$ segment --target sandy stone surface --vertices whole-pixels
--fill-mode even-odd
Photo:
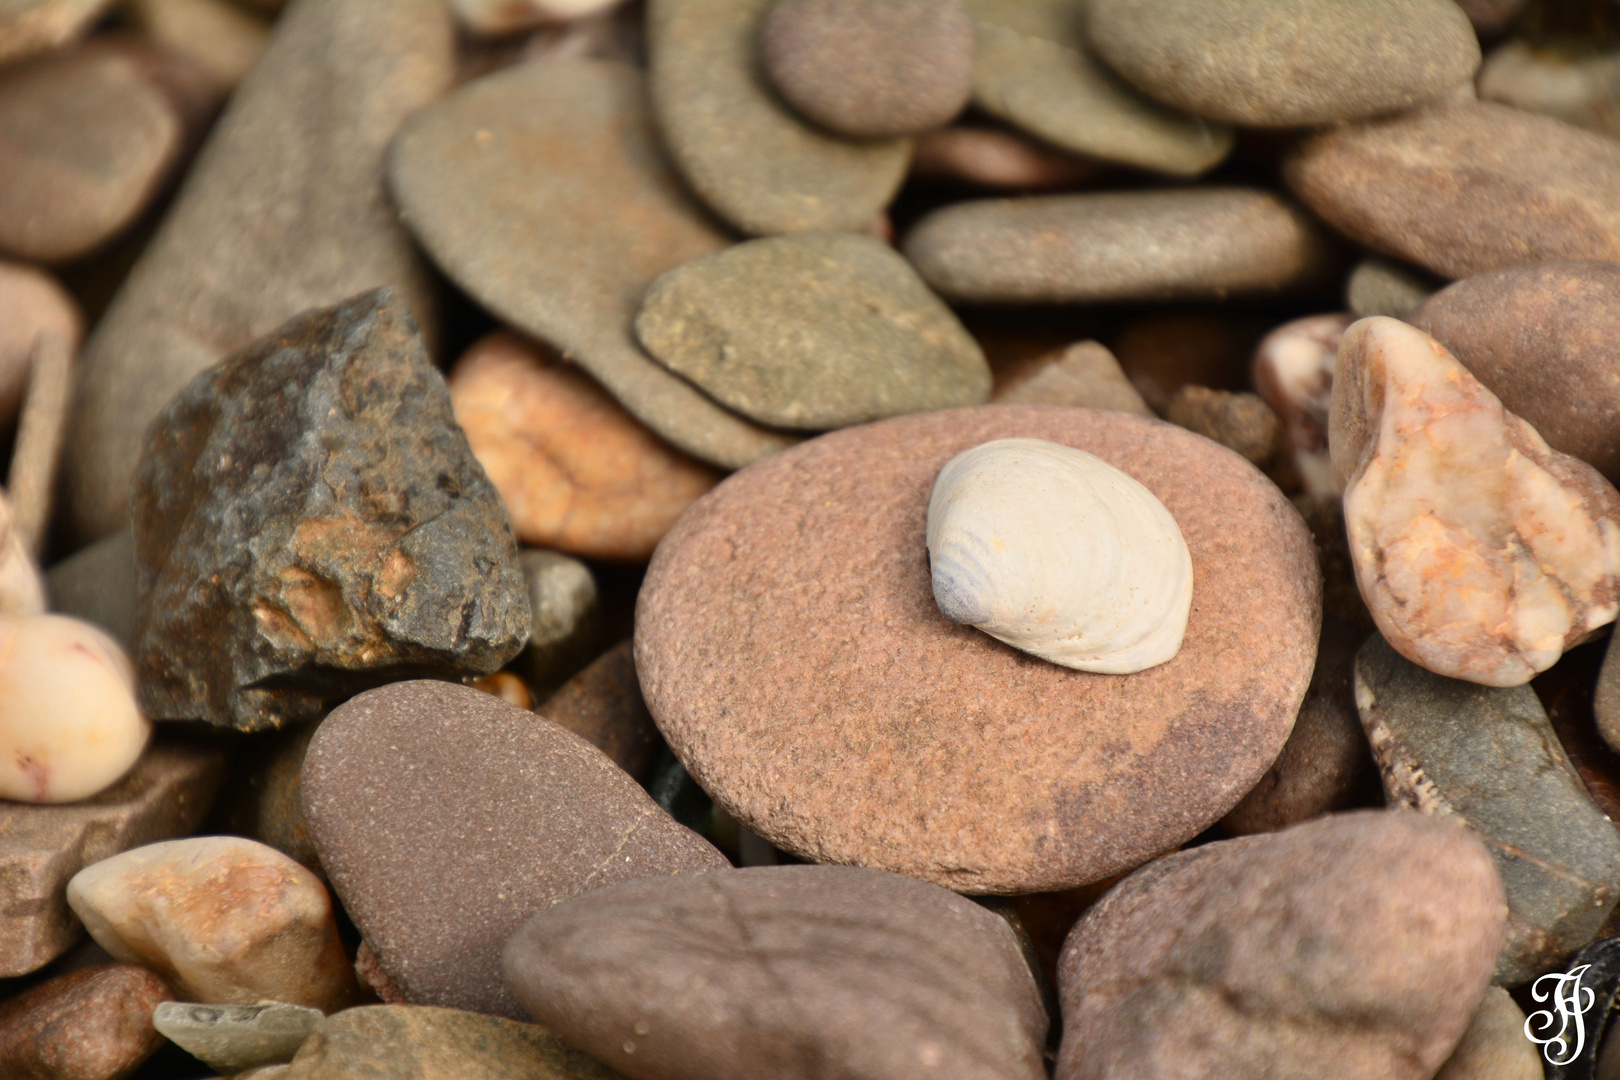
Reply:
[[[49,980],[0,1005],[0,1074],[11,1080],[114,1080],[127,1075],[165,1042],[152,1025],[153,1007],[172,998],[172,991],[159,976],[142,967],[121,964],[86,967]]]

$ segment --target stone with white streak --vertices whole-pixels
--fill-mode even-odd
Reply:
[[[1256,390],[1282,421],[1284,441],[1306,490],[1312,494],[1339,495],[1342,489],[1328,454],[1328,421],[1336,353],[1345,330],[1354,320],[1354,316],[1336,313],[1299,318],[1276,328],[1261,341],[1253,358],[1252,375]]]
[[[1349,327],[1338,352],[1330,419],[1330,449],[1334,467],[1345,488],[1345,515],[1358,584],[1379,629],[1398,652],[1435,673],[1493,686],[1520,686],[1620,611],[1620,494],[1588,465],[1551,449],[1532,426],[1510,412],[1443,347],[1420,331],[1392,319],[1373,316]]]

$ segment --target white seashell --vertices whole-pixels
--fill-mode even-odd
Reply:
[[[1129,674],[1167,662],[1179,651],[1189,616],[1193,578],[1190,554],[1174,517],[1150,491],[1124,472],[1085,452],[1043,440],[1016,438],[991,441],[957,455],[940,470],[931,493],[926,534],[936,603],[948,619],[977,628],[1014,647],[1063,666],[1091,672]]]

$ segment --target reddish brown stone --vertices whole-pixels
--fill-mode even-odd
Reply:
[[[986,127],[954,126],[923,134],[915,142],[911,167],[913,177],[957,181],[991,187],[1045,189],[1074,186],[1100,178],[1110,169],[1108,165],[1067,153],[1012,131]]]
[[[152,1026],[152,1014],[157,1005],[174,997],[162,978],[140,966],[118,964],[83,968],[48,981],[0,1005],[0,1075],[9,1080],[116,1080],[129,1074],[166,1041]]]
[[[1248,387],[1246,365],[1256,343],[1267,327],[1256,319],[1222,313],[1174,312],[1153,315],[1124,326],[1112,346],[1121,366],[1151,409],[1162,415],[1177,390],[1184,385],[1194,384],[1218,389],[1242,390]]]
[[[635,666],[631,641],[626,640],[615,646],[573,678],[536,711],[597,746],[638,782],[644,781],[661,739],[642,697]]]
[[[1068,888],[1126,870],[1200,832],[1234,805],[1280,752],[1309,681],[1320,614],[1320,582],[1309,535],[1278,489],[1241,458],[1181,429],[1119,412],[991,406],[917,415],[827,435],[737,473],[689,511],[656,552],[638,603],[636,659],[649,708],[690,774],[735,818],[775,844],[810,860],[878,866],[971,892],[1024,892]],[[1143,483],[1176,517],[1195,568],[1192,610],[1180,654],[1163,665],[1125,677],[1073,671],[1026,655],[940,615],[932,594],[923,532],[930,489],[941,465],[965,448],[1003,437],[1045,438],[1093,453]],[[1146,797],[1168,783],[1176,798]]]

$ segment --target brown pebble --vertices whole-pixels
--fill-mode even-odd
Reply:
[[[1180,388],[1166,406],[1166,419],[1217,442],[1257,465],[1263,465],[1273,459],[1282,448],[1282,428],[1278,417],[1260,397],[1252,393],[1217,390],[1195,385],[1187,385]]]
[[[643,700],[636,672],[631,640],[618,643],[563,686],[536,711],[597,746],[638,782],[643,782],[662,741]]]
[[[47,981],[0,1005],[0,1075],[7,1080],[118,1080],[131,1072],[167,1041],[152,1027],[152,1014],[157,1005],[175,997],[163,980],[146,968],[125,964],[85,967]]]
[[[915,140],[911,168],[913,177],[935,180],[954,180],[987,187],[1018,188],[1036,190],[1076,186],[1105,176],[1108,166],[1054,148],[1015,132],[986,127],[954,126],[923,134]]]
[[[1082,341],[1059,351],[1037,356],[998,373],[991,401],[1000,404],[1039,404],[1116,410],[1147,416],[1153,415],[1110,351],[1096,341]]]

